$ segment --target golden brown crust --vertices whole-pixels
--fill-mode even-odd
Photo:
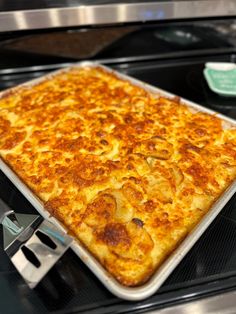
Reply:
[[[118,281],[125,285],[132,286],[139,285],[146,281],[192,229],[209,209],[214,202],[236,177],[236,129],[222,128],[222,121],[215,116],[200,112],[192,112],[176,98],[168,99],[149,92],[100,68],[72,68],[30,87],[22,87],[6,93],[0,99],[0,155],[45,204],[45,208],[67,226]]]

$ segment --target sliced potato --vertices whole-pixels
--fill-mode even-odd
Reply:
[[[156,199],[162,202],[163,203],[171,203],[173,200],[173,191],[170,183],[169,180],[166,179],[156,174],[151,174],[153,175],[146,176],[148,183],[146,187],[148,194],[150,198]]]
[[[138,175],[142,176],[148,173],[150,173],[150,168],[145,158],[140,154],[130,154],[128,160],[128,164],[132,166],[136,171],[138,174]]]
[[[146,259],[148,254],[152,251],[154,245],[152,240],[145,228],[139,225],[132,221],[128,223],[123,225],[120,224],[116,226],[112,226],[111,232],[113,236],[116,232],[115,238],[120,240],[112,243],[110,241],[109,249],[114,253],[120,257],[126,259],[131,259],[137,261],[141,261]],[[109,230],[105,230],[106,234]],[[111,234],[109,234],[109,235],[111,239]]]
[[[112,221],[114,217],[116,211],[117,205],[115,197],[113,195],[106,193],[102,194],[101,194],[97,197],[88,205],[86,210],[85,213],[85,217],[84,222],[88,225],[92,227],[96,227],[100,228],[104,226],[108,223]]]
[[[162,138],[158,137],[151,137],[153,138],[137,143],[137,144],[134,150],[135,153],[139,153],[149,157],[155,157],[162,160],[166,160],[170,158],[173,153],[173,146],[169,142]]]
[[[116,209],[114,215],[114,217],[116,221],[124,223],[132,220],[134,212],[134,211],[133,207],[132,207],[124,196],[121,190],[112,190],[111,194],[112,194],[115,199],[116,203]]]
[[[181,170],[177,165],[173,165],[171,169],[170,169],[173,175],[175,183],[175,186],[179,186],[183,181],[184,180],[184,176]]]
[[[143,194],[140,189],[138,189],[137,185],[134,184],[130,182],[126,182],[122,187],[122,192],[126,198],[133,206],[137,206],[138,205],[142,202],[144,198]]]

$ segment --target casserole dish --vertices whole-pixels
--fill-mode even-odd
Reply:
[[[115,167],[116,162],[119,162],[119,157],[123,150],[126,152],[125,156],[125,166],[129,166],[129,169],[122,173],[122,178],[126,178],[124,183],[122,180],[122,187],[115,184],[115,190],[113,184],[111,189],[111,184],[104,185],[104,182],[97,183],[102,185],[102,189],[97,190],[87,201],[87,208],[89,208],[89,213],[83,211],[82,215],[87,225],[98,235],[96,245],[90,247],[86,242],[88,238],[88,233],[83,237],[80,226],[78,228],[78,236],[85,246],[88,247],[93,254],[89,253],[75,238],[75,242],[72,246],[73,250],[75,251],[111,292],[122,298],[130,300],[137,300],[142,299],[154,293],[180,261],[223,207],[235,191],[235,182],[233,183],[233,173],[231,180],[231,185],[227,184],[228,187],[218,199],[219,192],[215,198],[211,192],[207,192],[203,200],[199,193],[200,189],[204,189],[205,186],[201,186],[205,181],[204,177],[201,173],[201,168],[188,167],[188,173],[186,168],[184,174],[197,179],[193,182],[198,182],[197,186],[198,203],[202,203],[207,204],[207,213],[198,210],[201,205],[195,206],[195,210],[190,213],[193,218],[193,222],[187,222],[188,228],[184,225],[178,224],[178,216],[169,220],[168,215],[171,215],[171,212],[166,211],[174,201],[173,188],[169,186],[160,173],[162,167],[166,160],[170,158],[169,153],[171,150],[171,155],[175,155],[173,148],[174,143],[171,142],[171,137],[175,142],[175,137],[168,136],[169,143],[165,138],[165,132],[160,127],[161,136],[153,132],[153,128],[149,129],[147,125],[148,132],[144,134],[143,129],[147,126],[137,122],[134,126],[137,133],[137,139],[130,140],[128,137],[127,141],[136,143],[130,152],[131,145],[123,139],[121,134],[125,136],[130,133],[126,130],[122,133],[122,128],[119,120],[120,117],[125,117],[126,126],[133,125],[132,116],[126,114],[131,112],[138,117],[147,113],[149,108],[143,109],[143,101],[147,99],[151,102],[147,104],[151,108],[156,105],[155,101],[159,101],[159,112],[162,105],[164,109],[168,107],[171,110],[175,110],[175,108],[181,108],[182,119],[187,114],[192,117],[201,118],[197,125],[192,122],[194,129],[196,125],[197,134],[205,135],[203,128],[200,123],[209,120],[208,129],[213,122],[213,129],[224,122],[225,129],[232,128],[235,124],[234,120],[218,115],[221,120],[213,116],[209,116],[208,113],[213,114],[211,111],[187,101],[183,100],[183,106],[180,100],[175,98],[171,95],[165,92],[132,79],[114,72],[107,68],[94,63],[86,63],[84,62],[71,69],[60,71],[38,80],[23,85],[23,89],[30,91],[36,86],[43,86],[44,81],[52,82],[54,77],[59,77],[62,84],[67,86],[66,75],[71,72],[75,77],[84,71],[92,71],[94,78],[100,82],[100,74],[108,78],[108,85],[111,84],[110,81],[114,80],[114,85],[124,84],[123,92],[127,90],[127,94],[122,94],[122,90],[118,89],[118,98],[121,94],[124,101],[130,93],[135,92],[131,97],[135,97],[134,106],[130,108],[126,112],[119,115],[119,109],[123,110],[125,106],[129,106],[129,103],[123,104],[118,104],[116,110],[114,110],[115,105],[113,104],[109,115],[106,115],[105,112],[101,112],[101,105],[95,104],[93,99],[94,95],[90,93],[89,97],[93,100],[92,106],[90,108],[90,112],[91,116],[87,117],[87,109],[91,104],[86,104],[85,114],[78,116],[82,119],[94,122],[92,115],[100,119],[99,121],[107,128],[106,119],[111,120],[112,128],[112,134],[117,131],[116,135],[119,140],[118,147],[122,142],[124,149],[117,151],[117,145],[113,145],[111,149],[109,147],[109,141],[101,135],[101,144],[106,146],[106,148],[98,151],[85,143],[80,148],[78,142],[75,141],[73,130],[69,137],[72,142],[65,142],[63,136],[56,144],[56,149],[63,147],[64,155],[69,159],[70,156],[66,156],[67,153],[75,148],[76,151],[80,149],[80,154],[84,154],[84,150],[91,152],[86,154],[86,164],[91,157],[92,162],[100,169],[95,156],[100,155],[107,155],[106,161],[111,160],[114,162],[111,167]],[[137,260],[136,266],[142,260],[146,261],[147,250],[153,245],[147,234],[143,230],[151,223],[147,221],[155,220],[155,225],[151,227],[158,229],[161,224],[167,226],[166,233],[170,231],[170,223],[175,222],[173,230],[180,234],[172,241],[171,245],[164,243],[169,248],[162,254],[160,254],[159,265],[156,263],[148,274],[149,265],[141,264],[141,280],[133,281],[128,281],[127,277],[124,279],[119,275],[115,277],[124,284],[121,284],[109,274],[113,273],[117,270],[112,270],[112,266],[116,264],[115,262],[105,267],[110,270],[108,273],[98,261],[102,246],[100,240],[108,246],[112,247],[112,252],[116,256],[122,254],[125,260]],[[17,137],[14,137],[14,141],[9,138],[9,134],[8,137],[2,145],[0,152],[3,158],[0,165],[1,169],[12,181],[44,217],[52,221],[56,224],[62,227],[58,219],[62,220],[60,216],[60,212],[57,211],[58,205],[55,205],[55,198],[47,199],[48,189],[47,191],[48,183],[43,187],[44,189],[36,192],[34,186],[40,185],[39,178],[36,171],[36,178],[32,172],[30,179],[25,180],[21,165],[21,160],[9,155],[9,151],[16,146]],[[133,196],[134,192],[125,194],[133,188],[131,181],[126,182],[127,176],[136,184],[137,179],[132,169],[132,161],[135,166],[140,165],[138,172],[139,176],[144,177],[148,183],[146,187],[144,182],[138,183],[141,187],[144,185],[144,190],[147,192],[148,196],[152,195],[158,205],[163,204],[165,209],[163,217],[153,215],[153,213],[149,214],[147,220],[139,218],[137,211],[133,213],[132,208],[127,210],[127,205],[125,208],[126,212],[124,213],[123,205],[124,201],[123,194],[126,195],[126,202],[132,204],[135,200],[139,198],[141,191],[137,190],[135,195],[134,200],[130,199],[130,194]],[[118,214],[116,209],[116,226],[113,220],[106,221],[102,233],[97,229],[96,224],[100,214],[97,217],[95,208],[101,208],[101,199],[108,205],[112,207],[113,197],[116,199],[116,205],[119,209]],[[30,159],[27,163],[28,167],[32,163],[40,168],[42,164],[40,155],[46,153],[46,159],[54,160],[54,167],[59,158],[53,156],[49,150],[41,150],[38,145],[39,155],[38,160]],[[180,186],[183,180],[182,175],[182,169],[178,170],[179,164],[177,166],[172,162],[166,165],[170,166],[176,179],[175,189]],[[183,154],[188,158],[198,153],[202,146],[192,146],[184,141],[181,145],[182,149],[191,151],[193,152]],[[11,99],[12,95],[17,99],[21,94],[21,89],[14,88],[12,91],[4,92],[2,96],[3,102],[8,105],[6,100]],[[93,181],[97,179],[91,176],[91,167],[86,168],[83,160],[78,162],[83,166],[79,168],[81,173],[84,173],[83,180],[86,175],[91,177],[85,179],[91,181],[93,186]],[[68,172],[69,176],[76,180],[77,186],[84,187],[84,182],[80,177],[75,177],[74,173]],[[32,103],[28,103],[25,97],[23,107],[31,114]],[[138,236],[138,245],[136,241],[134,248],[129,242],[133,234]],[[70,127],[73,123],[74,113],[71,117],[71,111],[69,111],[69,124],[66,129],[70,131]],[[150,205],[144,210],[151,213],[150,199],[143,199],[142,196],[140,202],[144,200]],[[65,115],[65,107],[69,104],[62,99],[62,114]],[[145,121],[152,125],[156,123],[150,118],[145,117]],[[58,123],[58,119],[54,120],[55,114],[55,110],[50,123]],[[160,124],[164,123],[168,115],[165,113],[162,120],[159,120]],[[27,143],[25,150],[31,152],[32,147]],[[152,175],[153,172],[158,172],[158,182]],[[120,175],[113,171],[112,176],[115,179]],[[86,84],[94,85],[94,80],[88,80]],[[185,185],[185,191],[188,185],[191,185],[191,181],[188,180]],[[58,175],[66,169],[58,168]],[[54,109],[53,100],[49,98],[48,106],[52,103]],[[133,249],[134,258],[131,258],[129,254]],[[179,125],[180,120],[176,119],[173,123]],[[103,97],[101,92],[95,100],[101,99],[99,97]],[[104,219],[110,219],[105,211]],[[119,229],[124,223],[127,229]],[[30,129],[31,122],[24,124]],[[178,131],[176,127],[168,133]],[[109,222],[111,228],[107,230],[107,222]],[[84,130],[80,129],[76,131],[83,134]],[[2,107],[2,110],[8,110],[8,115],[11,110]],[[104,172],[100,171],[98,175],[102,177]],[[127,287],[127,285],[136,285],[140,285],[135,287]],[[21,135],[19,132],[18,137],[20,143],[21,141]],[[209,204],[212,204],[214,198],[214,205],[211,206],[209,211]],[[124,193],[121,195],[120,188],[123,188]],[[65,220],[71,216],[66,213]],[[76,121],[76,127],[78,127],[79,118]],[[221,158],[218,153],[214,158]],[[95,252],[97,245],[100,252]],[[96,94],[97,84],[93,90]],[[153,193],[156,186],[160,188]],[[142,269],[147,270],[143,276]],[[41,102],[41,98],[37,98],[37,102]],[[29,170],[27,170],[25,176],[29,175]],[[151,170],[146,170],[151,164]],[[62,186],[57,186],[57,192]],[[198,217],[193,217],[198,211]],[[201,217],[201,222],[195,226]],[[135,249],[141,247],[141,252]],[[57,124],[57,131],[61,125]],[[225,168],[232,165],[227,165],[226,161]],[[50,124],[45,127],[50,129]],[[75,233],[73,228],[68,228]],[[41,104],[45,106],[45,100]],[[8,153],[3,154],[4,149]],[[20,150],[17,154],[23,154]],[[147,190],[151,184],[151,190]],[[128,238],[125,231],[128,230]],[[128,256],[125,248],[128,248]],[[59,207],[64,205],[60,202]],[[93,216],[89,215],[92,210]],[[75,223],[70,220],[69,224]],[[184,122],[188,123],[186,117]],[[192,193],[184,191],[185,194]],[[24,113],[20,113],[22,118]],[[83,142],[81,137],[79,142]],[[147,172],[151,173],[147,177]],[[206,200],[210,198],[210,203]],[[103,224],[100,219],[99,224]],[[112,230],[116,230],[115,235]],[[131,239],[135,241],[135,236]],[[117,242],[117,237],[121,240]],[[32,153],[36,154],[35,149]],[[129,159],[126,159],[128,153]],[[86,138],[89,142],[91,135],[90,138]],[[14,173],[11,168],[15,169]],[[84,110],[83,106],[80,110]],[[31,119],[29,115],[27,119]],[[115,129],[118,125],[119,129]],[[223,144],[227,144],[226,140]],[[33,158],[32,154],[29,158]],[[177,155],[176,160],[179,161]],[[155,275],[153,273],[156,268]],[[14,116],[11,120],[14,121]],[[43,146],[46,143],[42,142]],[[127,145],[124,148],[124,143]],[[50,212],[54,217],[51,217]],[[150,279],[150,274],[153,274]],[[174,119],[177,117],[173,115]],[[110,125],[107,126],[109,130]],[[234,164],[232,166],[234,171]],[[64,181],[65,176],[62,177]],[[48,208],[46,211],[44,207]],[[20,179],[21,176],[24,180]],[[133,157],[130,159],[130,155]],[[43,111],[41,111],[42,116]],[[14,145],[12,146],[12,141]],[[30,142],[31,140],[26,141]]]

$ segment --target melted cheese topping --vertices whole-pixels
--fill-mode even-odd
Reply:
[[[117,280],[125,285],[132,286],[139,285],[146,281],[207,212],[214,202],[236,177],[236,129],[223,128],[221,120],[215,116],[200,112],[193,112],[176,99],[168,99],[149,92],[99,68],[86,67],[71,69],[55,75],[31,87],[20,87],[4,94],[0,100],[0,156],[45,204],[45,208],[65,225],[92,253]]]

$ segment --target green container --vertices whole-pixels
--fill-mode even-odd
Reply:
[[[217,62],[214,67],[216,67],[214,69],[210,67],[206,67],[204,70],[204,75],[208,83],[210,89],[214,92],[222,96],[236,96],[236,68],[231,69],[227,70],[222,70],[216,69],[217,67]]]

